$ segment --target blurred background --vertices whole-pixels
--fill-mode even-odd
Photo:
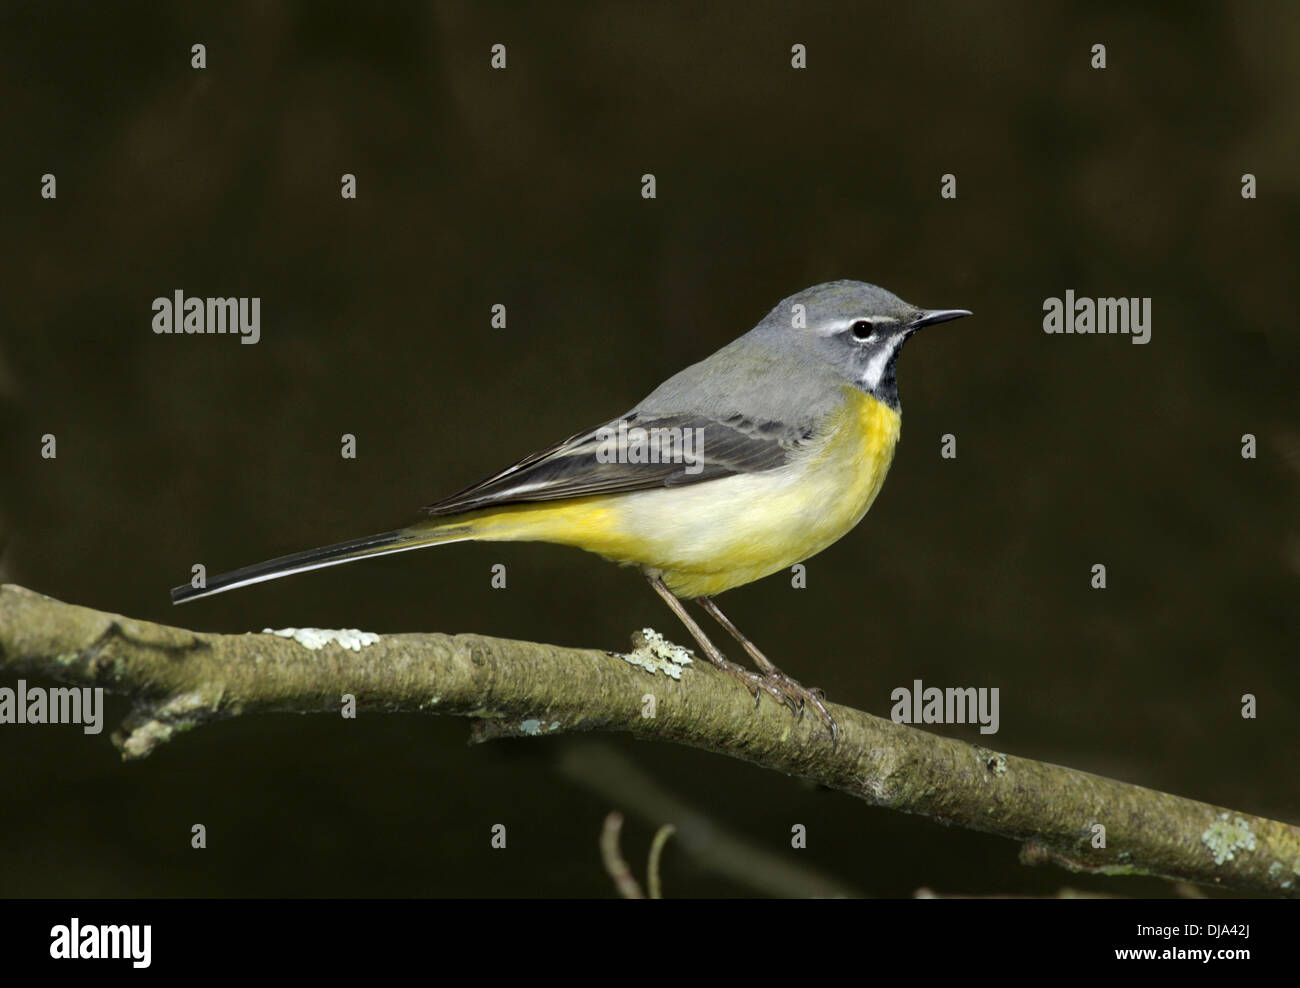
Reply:
[[[637,627],[688,637],[639,577],[575,550],[539,545],[461,545],[360,563],[250,588],[174,611],[166,593],[200,561],[212,572],[406,523],[419,507],[561,437],[624,412],[661,380],[744,332],[787,294],[835,277],[873,281],[924,307],[969,307],[976,316],[917,337],[900,362],[904,436],[884,492],[860,528],[809,563],[806,590],[778,575],[725,596],[725,610],[782,667],[840,702],[886,717],[897,685],[999,687],[1002,731],[990,740],[969,725],[937,729],[1000,749],[1291,822],[1300,820],[1295,764],[1300,707],[1300,419],[1296,273],[1300,259],[1300,17],[1294,4],[977,3],[800,5],[758,0],[742,4],[343,4],[3,4],[0,8],[4,312],[0,319],[0,577],[73,603],[218,632],[289,626],[464,632],[621,650]],[[1063,887],[1137,895],[1172,894],[1158,880],[1090,878],[1018,865],[1015,843],[904,816],[724,757],[610,735],[469,746],[459,718],[257,716],[202,728],[132,765],[76,727],[0,730],[0,894],[7,896],[611,896],[596,847],[605,812],[626,809],[625,851],[638,874],[655,825],[686,807],[718,840],[773,856],[737,871],[670,843],[663,874],[668,896],[780,895],[779,865],[853,894],[1050,894]],[[153,334],[151,301],[180,289],[193,296],[260,296],[262,341]],[[1070,289],[1082,296],[1151,296],[1153,340],[1044,335],[1042,301]],[[192,823],[208,826],[208,850],[189,849]],[[495,823],[508,825],[508,851],[488,847]],[[808,850],[789,849],[793,824],[808,826]],[[1092,564],[1107,565],[1108,589],[1090,588]],[[57,200],[40,198],[42,174],[57,175]],[[357,199],[340,198],[342,174],[357,175]],[[958,458],[940,459],[942,434],[956,435]],[[339,457],[342,434],[357,436],[357,459]],[[1245,692],[1258,696],[1258,719],[1240,717]],[[40,458],[43,434],[57,436],[57,460]],[[507,69],[489,68],[495,43],[507,45]],[[1242,174],[1256,175],[1258,199],[1241,198]],[[507,305],[508,329],[489,326],[495,303]],[[939,197],[943,174],[956,175],[958,198]],[[791,45],[807,46],[807,69],[791,68]],[[508,590],[491,589],[495,563],[507,566]],[[207,69],[191,68],[191,45],[206,45]],[[641,198],[642,174],[656,175],[658,198]],[[1106,45],[1107,68],[1091,69],[1092,45]],[[1258,458],[1242,459],[1244,433],[1257,436]]]

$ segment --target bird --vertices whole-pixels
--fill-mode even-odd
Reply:
[[[179,604],[264,581],[370,557],[463,541],[539,541],[577,547],[640,571],[716,667],[745,684],[758,704],[764,691],[799,717],[814,708],[836,745],[840,731],[821,690],[806,687],[780,669],[722,613],[714,597],[791,567],[827,548],[854,528],[877,500],[902,431],[896,364],[904,344],[921,329],[973,314],[967,309],[921,309],[870,283],[841,279],[816,285],[783,299],[747,333],[666,380],[626,413],[540,449],[468,487],[423,507],[419,519],[402,528],[283,556],[171,589],[172,602]],[[693,600],[731,636],[757,667],[757,672],[730,661],[693,618],[685,603]]]

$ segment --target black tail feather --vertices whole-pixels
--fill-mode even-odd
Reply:
[[[170,593],[173,604],[179,604],[251,584],[273,579],[293,573],[344,563],[355,559],[418,548],[442,541],[427,534],[417,534],[403,529],[387,532],[304,551],[261,562],[212,577],[201,587],[186,584],[173,588]]]

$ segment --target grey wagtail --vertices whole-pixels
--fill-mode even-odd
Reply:
[[[895,365],[903,345],[918,329],[972,314],[965,310],[922,310],[867,282],[835,281],[809,288],[782,301],[752,331],[665,381],[627,414],[529,455],[505,469],[423,509],[425,517],[401,529],[284,556],[216,576],[202,586],[184,585],[170,591],[175,604],[266,580],[372,556],[461,541],[540,541],[576,546],[621,564],[637,566],[717,667],[740,679],[758,700],[764,690],[801,716],[806,704],[816,709],[836,741],[839,731],[818,690],[806,688],[780,671],[717,607],[713,596],[792,566],[830,546],[860,521],[879,493],[892,460],[901,424]],[[757,674],[729,661],[687,612],[682,599],[695,599],[742,646],[762,672]]]

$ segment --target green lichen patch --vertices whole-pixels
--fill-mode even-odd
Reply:
[[[633,634],[634,650],[628,654],[619,654],[620,658],[653,674],[661,673],[676,680],[680,680],[683,668],[693,662],[693,652],[670,641],[649,627]]]
[[[1246,821],[1240,815],[1230,819],[1230,814],[1225,812],[1201,834],[1201,840],[1213,856],[1215,863],[1219,865],[1234,859],[1237,853],[1243,851],[1253,851],[1256,846],[1256,838]]]
[[[316,650],[335,642],[345,649],[356,651],[380,641],[380,635],[355,629],[338,629],[291,628],[277,629],[265,628],[262,633],[292,639],[308,649]]]

